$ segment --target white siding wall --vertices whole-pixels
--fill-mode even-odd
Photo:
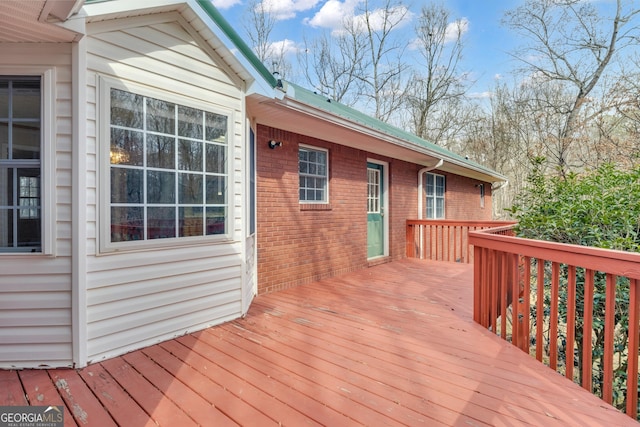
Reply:
[[[52,235],[54,256],[0,254],[0,368],[54,366],[72,366],[71,289],[71,128],[71,44],[16,44],[0,44],[0,69],[10,67],[18,71],[23,67],[55,67],[55,116],[52,125],[55,130],[50,164],[55,171],[53,202],[53,212],[42,212],[44,222],[54,214],[56,219]],[[47,185],[48,176],[43,176],[43,186]]]
[[[88,178],[87,245],[88,363],[93,362],[238,317],[241,313],[243,260],[241,239],[244,234],[241,217],[244,211],[242,147],[244,143],[243,114],[241,85],[230,77],[212,52],[201,48],[202,39],[194,40],[183,20],[174,15],[161,15],[151,18],[127,19],[116,25],[106,21],[88,25],[88,103],[87,108],[88,128]],[[159,99],[167,91],[232,110],[234,121],[230,138],[229,167],[233,184],[229,200],[234,241],[201,246],[168,248],[116,254],[98,254],[99,212],[108,207],[100,205],[98,145],[110,143],[99,138],[101,125],[97,116],[99,97],[96,84],[101,76],[160,90]]]

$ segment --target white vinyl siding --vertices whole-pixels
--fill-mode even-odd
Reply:
[[[25,75],[42,76],[43,109],[42,124],[42,172],[40,186],[42,201],[42,253],[0,253],[0,368],[55,366],[73,366],[71,314],[71,244],[72,230],[71,213],[72,139],[71,112],[72,96],[71,73],[71,44],[50,43],[28,44],[0,44],[0,74],[16,76]]]
[[[103,21],[88,25],[88,102],[87,106],[88,132],[88,209],[87,310],[88,361],[93,362],[235,318],[242,314],[243,248],[245,244],[242,216],[245,211],[243,191],[245,127],[243,119],[244,110],[243,83],[230,75],[216,54],[180,16],[175,14],[158,14],[150,17],[128,18],[119,22]],[[228,229],[223,239],[213,240],[206,236],[190,245],[167,245],[162,248],[142,247],[135,251],[100,253],[100,226],[109,219],[106,211],[109,207],[106,183],[109,178],[108,154],[109,137],[104,135],[106,115],[101,82],[114,81],[133,93],[142,88],[147,96],[178,98],[205,111],[228,112],[230,131],[228,137]]]

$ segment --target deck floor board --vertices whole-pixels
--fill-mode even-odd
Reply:
[[[425,261],[412,259],[393,262],[256,298],[245,318],[177,338],[77,370],[44,370],[0,371],[0,405],[66,405],[66,426],[84,425],[140,427],[157,426],[272,426],[527,426],[635,426],[639,424],[473,322],[472,265]]]

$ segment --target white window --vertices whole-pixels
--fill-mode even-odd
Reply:
[[[299,201],[305,203],[328,203],[328,151],[326,150],[304,146],[299,146]]]
[[[228,234],[229,199],[228,152],[229,115],[216,112],[144,95],[109,86],[109,96],[109,198],[108,203],[109,233],[108,239],[113,247],[125,247],[133,242],[157,242],[163,239],[193,238]]]
[[[480,193],[480,207],[483,208],[485,207],[485,189],[484,184],[478,184],[479,189]]]
[[[428,219],[445,219],[445,177],[441,175],[426,173],[426,206],[427,210],[426,217]]]
[[[42,161],[43,157],[42,148],[42,108],[42,76],[0,76],[0,252],[42,252],[43,240],[43,225],[41,219],[43,208],[41,193]]]

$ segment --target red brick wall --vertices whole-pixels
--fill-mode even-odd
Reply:
[[[417,218],[417,173],[422,166],[388,158],[309,137],[263,126],[257,126],[257,220],[258,294],[271,292],[351,271],[367,267],[367,220],[366,203],[367,181],[367,158],[389,162],[389,205],[386,210],[389,220],[389,259],[405,258],[405,220]],[[299,143],[329,150],[329,205],[312,205],[300,204],[298,198],[298,153]],[[491,219],[490,193],[487,189],[484,212],[479,210],[479,190],[473,186],[478,182],[448,174],[446,180],[446,214],[448,219]],[[270,149],[267,142],[272,139],[284,143],[281,147]]]
[[[491,183],[484,183],[485,195],[484,208],[481,208],[480,201],[480,189],[476,185],[483,183],[477,180],[448,173],[438,171],[431,172],[445,176],[445,215],[446,219],[455,220],[492,220]]]

